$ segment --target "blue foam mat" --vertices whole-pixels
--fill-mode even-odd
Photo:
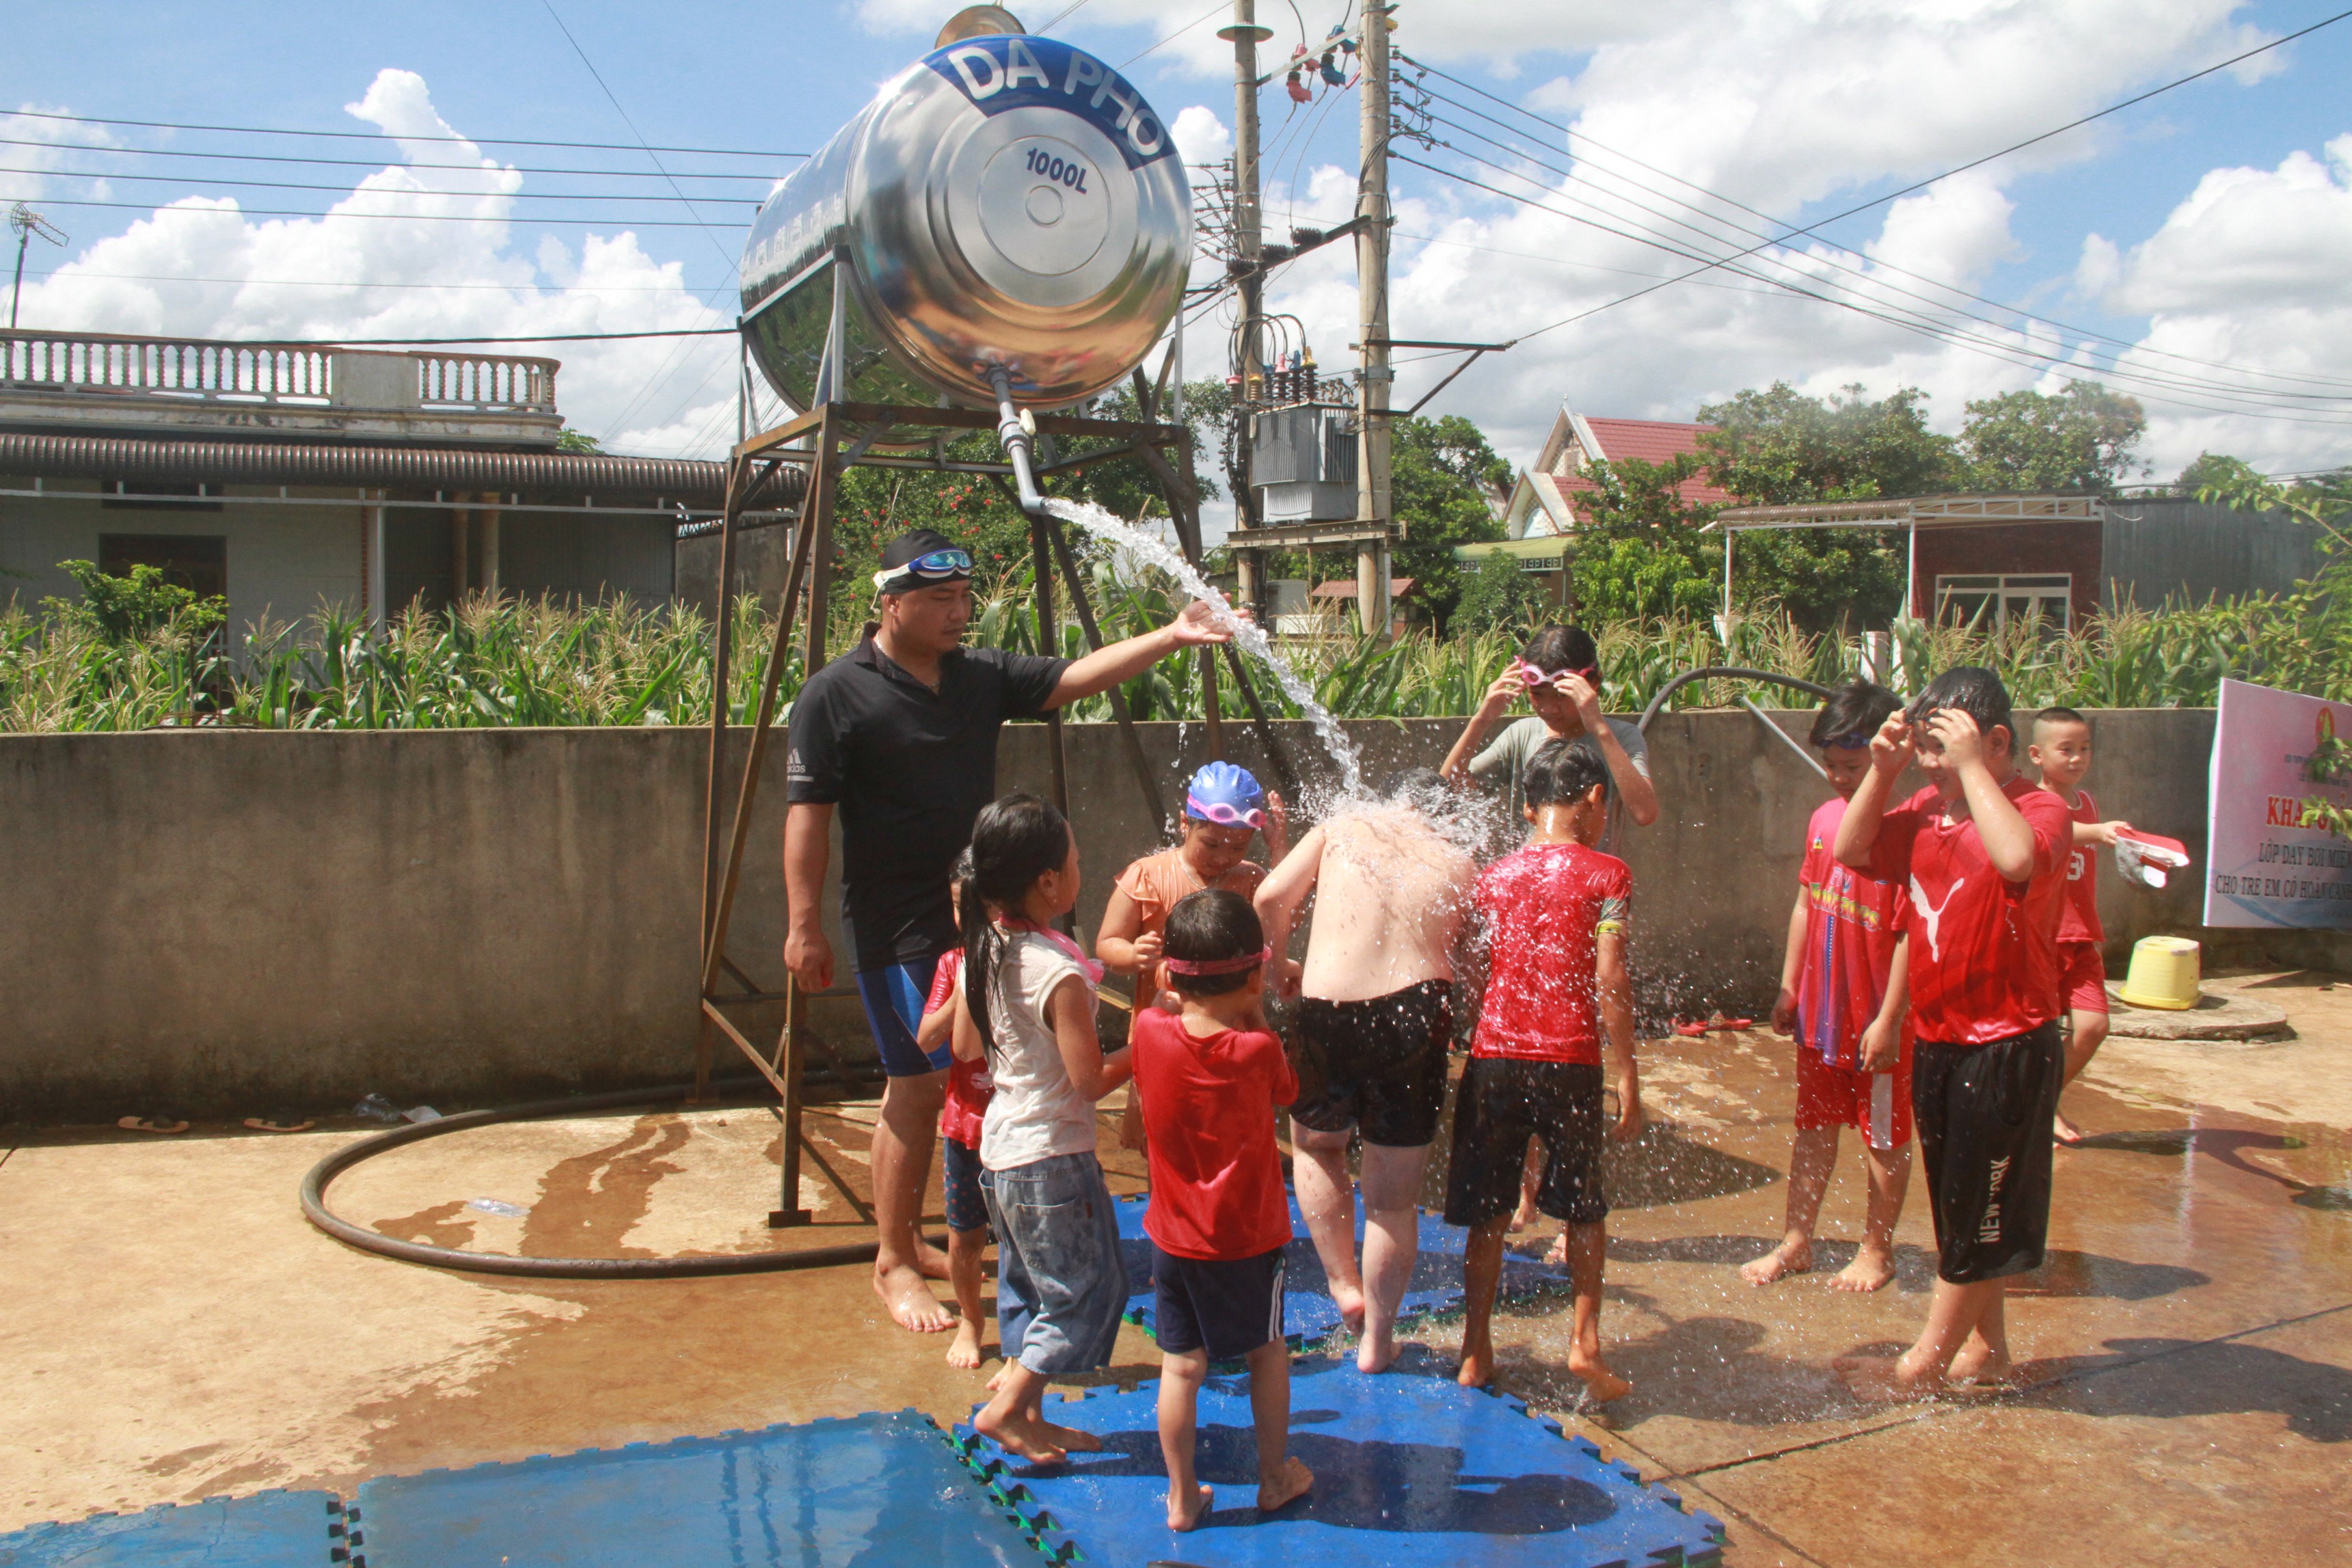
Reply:
[[[37,1524],[0,1537],[0,1568],[327,1568],[341,1544],[341,1501],[328,1491],[278,1491],[236,1499],[217,1497],[181,1506],[163,1505],[132,1514],[99,1514],[78,1521]]]
[[[1157,1384],[1045,1406],[1049,1419],[1101,1435],[1107,1449],[1051,1468],[1032,1466],[960,1426],[959,1442],[974,1469],[1036,1532],[1048,1555],[1116,1564],[1175,1562],[1190,1568],[1297,1568],[1302,1562],[1390,1568],[1477,1563],[1480,1568],[1594,1568],[1719,1564],[1723,1529],[1710,1515],[1685,1512],[1672,1493],[1643,1487],[1636,1470],[1604,1463],[1590,1441],[1562,1437],[1556,1424],[1531,1418],[1517,1400],[1462,1388],[1449,1378],[1401,1372],[1366,1377],[1340,1360],[1311,1357],[1294,1363],[1289,1452],[1317,1474],[1309,1497],[1267,1516],[1255,1510],[1255,1453],[1245,1376],[1210,1378],[1199,1406],[1196,1474],[1217,1493],[1199,1529],[1181,1534],[1165,1528],[1166,1475],[1156,1430]]]
[[[640,1568],[667,1563],[841,1565],[971,1564],[1034,1565],[1034,1552],[1019,1522],[992,1503],[929,1418],[909,1411],[570,1455],[365,1482],[357,1495],[354,1563],[375,1568]]]
[[[1328,1292],[1327,1276],[1292,1194],[1289,1205],[1294,1237],[1286,1251],[1284,1321],[1286,1336],[1295,1346],[1312,1344],[1343,1326],[1339,1310]],[[1459,1310],[1462,1302],[1462,1260],[1468,1231],[1445,1225],[1436,1214],[1423,1212],[1419,1218],[1419,1255],[1398,1315],[1400,1322]],[[1148,1199],[1139,1196],[1118,1200],[1117,1206],[1122,1253],[1131,1289],[1124,1315],[1156,1337],[1156,1310],[1152,1279],[1152,1249],[1142,1227]],[[1568,1287],[1567,1268],[1507,1252],[1498,1295],[1507,1300]],[[1365,1217],[1359,1205],[1355,1228],[1360,1254]]]

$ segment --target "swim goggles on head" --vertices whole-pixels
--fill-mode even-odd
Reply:
[[[905,576],[931,580],[968,578],[972,573],[973,560],[969,552],[961,548],[949,548],[929,552],[900,566],[880,570],[872,575],[877,591],[887,590],[890,584]]]
[[[1531,689],[1556,684],[1564,675],[1575,675],[1596,688],[1600,685],[1601,673],[1597,665],[1557,671],[1547,671],[1533,664],[1521,659],[1516,666],[1524,686]]]
[[[1186,815],[1195,819],[1221,826],[1244,826],[1254,828],[1263,828],[1266,815],[1261,806],[1239,807],[1226,801],[1202,801],[1199,796],[1188,794],[1185,805]]]
[[[1834,737],[1823,742],[1824,749],[1836,750],[1866,750],[1871,743],[1872,734],[1861,731],[1854,731]]]
[[[1273,956],[1272,947],[1268,944],[1256,952],[1213,960],[1194,960],[1163,956],[1160,962],[1164,970],[1176,974],[1201,977],[1243,973],[1270,963]]]

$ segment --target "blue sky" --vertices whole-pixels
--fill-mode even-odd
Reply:
[[[2311,405],[2282,420],[2284,386],[2352,393],[2352,310],[2339,283],[2352,215],[2352,21],[2019,157],[1832,229],[1856,268],[1887,261],[1944,283],[2143,346],[2121,372],[2193,376],[2199,389],[2149,404],[2156,478],[2210,445],[2285,470],[2352,459],[2352,404]],[[1420,58],[1786,221],[1806,222],[1965,161],[2329,15],[2330,5],[2211,0],[1974,0],[1916,6],[1850,0],[1663,0],[1640,9],[1584,0],[1403,0],[1397,43]],[[414,134],[433,116],[461,135],[811,151],[891,74],[921,53],[947,5],[899,0],[845,4],[635,5],[559,0],[555,8],[620,104],[616,110],[541,0],[367,7],[85,4],[15,10],[0,106],[131,119],[364,132],[344,106],[364,100]],[[11,146],[0,195],[32,197],[74,237],[68,252],[34,251],[26,323],[232,336],[619,329],[724,320],[741,204],[698,208],[718,233],[646,224],[679,212],[642,152],[562,154],[645,178],[519,176],[481,195],[497,224],[290,224],[71,207],[74,198],[158,205],[190,195],[323,213],[340,193],[237,190],[227,176],[351,185],[368,167],[209,166]],[[1720,273],[1526,343],[1461,378],[1433,408],[1477,417],[1510,456],[1528,458],[1564,400],[1588,412],[1677,419],[1745,384],[1925,386],[1948,427],[1968,397],[2062,380],[2065,372],[1961,350]],[[1396,334],[1505,338],[1600,302],[1664,262],[1653,251],[1401,166]],[[701,450],[733,426],[722,347],[705,343],[563,347],[568,412],[631,450]],[[1051,29],[1127,69],[1210,153],[1231,117],[1230,62],[1205,5],[1087,0]],[[1353,95],[1289,115],[1278,78],[1263,99],[1272,160],[1273,205],[1342,215],[1356,131]],[[1,134],[153,148],[289,151],[401,165],[420,144],[296,142],[13,120]],[[1301,314],[1325,363],[1343,361],[1352,325],[1352,267],[1338,248],[1283,279],[1276,302]],[[1267,65],[1346,15],[1343,5],[1275,0]],[[665,153],[670,167],[775,175],[790,163]],[[632,199],[577,205],[513,198],[583,183]],[[90,184],[58,169],[169,174],[174,183]],[[491,160],[525,166],[562,157],[487,144]],[[1187,344],[1195,371],[1219,351],[1213,322]],[[595,214],[594,226],[532,225],[529,213]],[[757,196],[752,181],[688,183],[690,190]],[[2074,341],[2063,331],[2035,351],[2067,357]],[[1566,199],[1592,191],[1537,170]],[[1792,255],[1778,277],[1830,265]],[[244,279],[178,289],[152,279]],[[1038,26],[1067,0],[1024,11]]]

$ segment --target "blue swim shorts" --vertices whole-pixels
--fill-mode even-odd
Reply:
[[[943,1038],[936,1048],[927,1053],[915,1041],[936,969],[936,957],[911,963],[898,963],[860,970],[856,980],[885,1073],[891,1078],[917,1077],[947,1069],[951,1062],[951,1042]]]

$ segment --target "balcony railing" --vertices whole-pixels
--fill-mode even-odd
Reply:
[[[533,357],[426,351],[362,351],[314,342],[262,343],[110,334],[0,331],[0,389],[163,399],[203,404],[457,410],[554,415],[557,361]]]

